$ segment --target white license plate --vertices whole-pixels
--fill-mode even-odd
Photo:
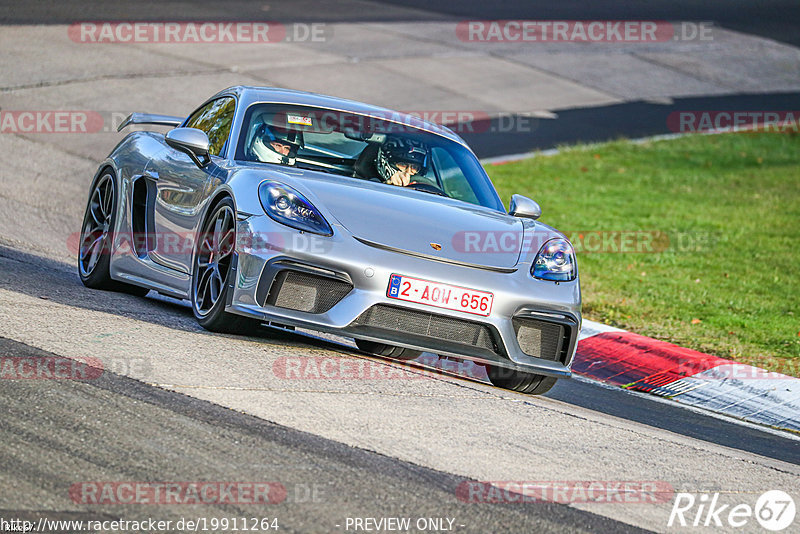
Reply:
[[[448,284],[420,279],[392,273],[387,291],[387,297],[399,300],[417,303],[484,316],[490,316],[493,302],[493,294],[488,292],[476,290]]]

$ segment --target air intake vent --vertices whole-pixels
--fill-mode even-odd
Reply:
[[[530,319],[513,318],[513,325],[520,348],[526,355],[549,360],[558,361],[562,360],[562,348],[569,340],[564,338],[568,331],[563,325]]]
[[[270,290],[266,303],[283,308],[317,314],[327,312],[351,291],[353,286],[346,282],[326,277],[290,270],[284,270],[277,274]]]
[[[433,339],[451,344],[465,345],[497,353],[498,349],[490,328],[480,323],[419,311],[385,305],[375,305],[364,312],[354,321],[353,326],[364,326],[395,333],[404,333],[422,338]]]

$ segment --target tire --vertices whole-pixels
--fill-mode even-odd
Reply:
[[[254,319],[225,312],[228,289],[228,280],[234,255],[236,239],[235,232],[236,221],[234,203],[229,197],[225,197],[212,207],[202,226],[196,245],[196,252],[193,264],[191,292],[191,300],[193,312],[199,324],[205,329],[213,332],[251,335],[260,328],[260,322]]]
[[[381,356],[388,357],[400,360],[413,360],[419,357],[422,353],[421,351],[370,341],[359,339],[355,339],[355,343],[360,350]]]
[[[118,200],[116,190],[116,182],[114,174],[107,169],[93,185],[82,224],[77,261],[79,277],[85,286],[94,289],[125,292],[137,296],[145,296],[149,289],[113,280],[110,275],[110,257],[116,218]]]
[[[558,379],[557,378],[518,371],[502,367],[494,366],[487,366],[487,374],[492,384],[499,387],[522,393],[534,395],[540,395],[546,393],[554,386]]]

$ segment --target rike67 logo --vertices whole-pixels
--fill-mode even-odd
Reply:
[[[794,523],[796,512],[795,502],[788,493],[778,490],[771,490],[760,495],[753,506],[746,503],[733,504],[720,502],[720,493],[707,494],[677,493],[667,525],[669,527],[722,527],[728,531],[732,528],[737,529],[743,527],[755,519],[760,526],[769,531],[783,531]]]

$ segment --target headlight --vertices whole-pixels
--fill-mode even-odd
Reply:
[[[561,238],[556,238],[548,241],[541,247],[534,261],[531,271],[532,275],[536,278],[554,281],[570,281],[575,279],[577,275],[577,266],[574,251],[568,240]]]
[[[258,192],[260,201],[267,215],[276,221],[280,223],[302,231],[328,236],[333,234],[332,228],[317,209],[304,196],[294,189],[286,185],[272,181],[266,181],[260,184]]]

